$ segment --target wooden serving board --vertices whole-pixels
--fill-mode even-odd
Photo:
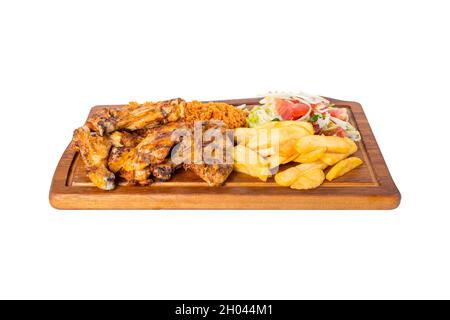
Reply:
[[[344,176],[331,182],[326,181],[322,186],[314,190],[302,191],[279,186],[271,179],[265,182],[243,174],[233,172],[223,187],[208,187],[206,183],[189,171],[179,170],[168,183],[155,183],[148,187],[130,187],[120,186],[114,191],[104,191],[96,189],[86,176],[85,168],[78,153],[74,152],[70,145],[64,153],[56,169],[50,191],[50,202],[53,207],[59,209],[393,209],[399,206],[401,196],[393,181],[360,103],[328,99],[338,106],[348,108],[352,123],[361,133],[362,141],[358,143],[359,151],[355,154],[364,161],[363,165]],[[236,106],[241,104],[254,105],[258,104],[260,98],[222,101]],[[91,111],[101,108],[118,106],[96,106]]]

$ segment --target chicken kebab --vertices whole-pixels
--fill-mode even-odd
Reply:
[[[155,103],[149,102],[142,104],[133,103],[121,108],[105,108],[98,111],[91,116],[83,127],[74,131],[73,146],[79,153],[86,167],[87,175],[94,185],[103,190],[113,190],[117,184],[146,186],[155,181],[169,181],[174,171],[182,167],[192,171],[211,186],[218,186],[224,183],[234,168],[231,162],[219,161],[219,156],[226,156],[226,152],[220,152],[216,159],[211,161],[205,160],[194,162],[190,161],[174,162],[170,156],[175,146],[182,144],[191,146],[196,144],[193,138],[196,124],[200,121],[201,135],[204,136],[208,130],[219,130],[219,134],[225,138],[224,148],[233,145],[231,137],[226,136],[226,128],[232,129],[246,125],[246,112],[229,105],[222,103],[203,103],[195,101],[188,103],[181,99],[175,99]],[[206,150],[216,143],[216,139],[209,134],[201,144],[201,151]],[[196,148],[191,148],[185,152],[184,160],[192,160]],[[188,132],[183,135],[173,134],[176,132]]]

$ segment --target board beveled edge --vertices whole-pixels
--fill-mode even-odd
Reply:
[[[390,174],[380,149],[377,143],[363,109],[360,103],[327,98],[334,103],[351,108],[358,127],[363,137],[363,143],[380,186],[371,189],[371,193],[354,194],[354,190],[334,190],[330,193],[324,193],[317,189],[295,194],[287,192],[262,194],[246,193],[236,191],[223,193],[223,189],[215,189],[213,193],[209,187],[195,189],[195,192],[180,192],[165,193],[160,191],[152,193],[139,192],[127,193],[112,193],[94,188],[89,188],[89,192],[67,185],[67,178],[71,169],[75,154],[70,144],[66,149],[55,171],[50,190],[49,197],[51,206],[56,209],[67,210],[115,210],[128,209],[133,210],[188,209],[214,209],[219,210],[232,209],[249,210],[253,209],[264,210],[389,210],[397,208],[401,201],[401,195]],[[220,100],[235,105],[257,103],[261,98],[252,98],[250,99]],[[253,188],[241,188],[248,191]],[[134,201],[129,201],[131,196]],[[207,196],[208,201],[204,201]]]
[[[358,127],[363,138],[363,143],[366,149],[366,151],[371,162],[380,186],[379,187],[393,203],[386,209],[391,210],[398,208],[401,202],[401,194],[396,185],[390,173],[380,148],[372,130],[363,108],[360,103],[352,101],[344,101],[330,98],[330,100],[334,101],[338,104],[347,105],[351,108],[355,117]]]

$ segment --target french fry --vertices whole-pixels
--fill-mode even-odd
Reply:
[[[274,173],[275,173],[278,171],[278,167],[281,165],[286,164],[292,162],[297,156],[298,158],[298,154],[294,154],[289,157],[286,156],[276,155],[273,156],[268,158],[270,171]]]
[[[358,148],[355,142],[349,138],[348,137],[344,137],[345,141],[349,144],[350,148],[349,153],[348,151],[348,156],[349,156],[355,153],[356,151],[357,153]]]
[[[276,151],[274,147],[269,147],[271,148],[263,149],[258,150],[259,155],[266,158],[269,157],[274,156],[276,153]]]
[[[309,135],[313,135],[314,133],[314,129],[312,124],[308,122],[304,121],[282,121],[276,123],[275,128],[287,127],[291,126],[295,126],[300,127],[304,129],[308,132]]]
[[[292,185],[302,173],[302,171],[297,167],[292,167],[288,169],[276,174],[275,176],[275,180],[278,185],[288,187]]]
[[[318,169],[322,169],[320,170],[326,169],[327,165],[319,161],[308,163],[299,165],[280,172],[275,175],[275,179],[276,183],[282,186],[289,186],[293,184],[297,180],[299,176],[311,170]]]
[[[280,166],[280,165],[287,159],[278,155],[274,155],[274,156],[268,158],[269,164],[269,169],[272,170]]]
[[[256,136],[252,136],[247,146],[253,150],[262,149],[268,148],[272,146],[282,145],[288,141],[297,140],[302,137],[310,135],[306,129],[301,126],[284,126],[279,128],[265,129],[258,130],[258,134]]]
[[[284,158],[283,161],[280,162],[280,164],[286,164],[291,162],[295,160],[298,156],[298,155],[299,154],[295,153],[289,157]]]
[[[335,153],[341,153],[346,154],[350,152],[352,148],[346,139],[340,137],[330,136],[313,136],[309,135],[300,138],[296,146],[297,151],[301,154],[308,153],[315,150],[319,148],[326,148],[328,152]]]
[[[291,139],[293,140],[288,140],[282,143],[280,143],[279,148],[279,155],[283,157],[290,158],[298,154],[296,150],[296,146],[297,140]]]
[[[238,145],[234,147],[233,154],[234,163],[243,164],[259,165],[263,165],[263,166],[268,164],[268,161],[262,157],[257,153],[253,150],[241,145]]]
[[[259,130],[260,129],[271,129],[275,128],[292,127],[294,126],[303,128],[304,129],[311,135],[315,134],[314,133],[314,130],[312,124],[308,122],[304,121],[273,121],[258,126],[253,129],[255,129]]]
[[[313,169],[319,168],[323,170],[327,168],[328,166],[324,163],[320,161],[316,161],[316,162],[307,163],[298,165],[297,167],[301,169],[303,173],[304,172]]]
[[[322,147],[307,153],[299,155],[294,161],[296,162],[303,163],[307,163],[314,162],[320,159],[325,153],[327,149],[328,148]]]
[[[256,177],[264,181],[271,175],[269,169],[269,162],[253,150],[241,145],[239,145],[234,148],[233,152],[234,166],[234,170],[251,176]]]
[[[329,166],[332,166],[348,157],[348,154],[332,153],[326,152],[320,159],[321,161],[325,163]]]
[[[314,189],[318,187],[323,183],[325,179],[325,175],[322,169],[318,168],[310,170],[309,170],[300,175],[291,186],[292,189],[303,190],[305,190]]]
[[[257,130],[254,128],[238,128],[234,130],[234,136],[235,140],[237,143],[238,144],[246,145],[252,137],[256,136],[257,134]]]
[[[344,138],[347,143],[349,144],[350,148],[349,152],[346,154],[335,153],[327,152],[319,159],[327,164],[327,165],[332,166],[341,161],[347,158],[358,150],[358,148],[355,142],[348,138]]]
[[[280,141],[287,141],[293,139],[298,140],[298,139],[306,136],[310,136],[310,135],[309,131],[302,126],[291,126],[287,127],[282,127],[277,130],[281,131],[279,132],[280,136]]]
[[[334,167],[330,169],[326,176],[327,181],[332,181],[337,178],[342,176],[354,169],[360,166],[363,162],[360,158],[356,157],[350,157],[337,163]]]
[[[277,145],[279,141],[279,134],[278,130],[266,129],[258,129],[256,130],[257,134],[250,137],[248,143],[246,144],[249,149],[255,150],[266,149]]]
[[[269,176],[269,172],[266,171],[267,168],[260,167],[256,166],[251,166],[243,164],[234,164],[234,171],[238,172],[257,178],[259,178],[261,181],[266,182]]]

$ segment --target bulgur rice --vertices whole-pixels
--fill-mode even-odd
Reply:
[[[200,121],[217,120],[222,121],[229,129],[233,129],[242,127],[246,127],[247,111],[239,109],[234,106],[225,103],[213,102],[203,103],[199,101],[193,101],[188,103],[187,103],[185,115],[185,119],[188,121]]]

